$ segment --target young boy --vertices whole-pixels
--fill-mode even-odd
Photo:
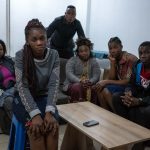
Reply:
[[[150,129],[150,41],[145,41],[147,42],[144,42],[140,45],[138,50],[139,52],[139,58],[140,58],[135,65],[133,69],[133,73],[132,73],[130,82],[131,84],[131,90],[126,91],[123,96],[117,95],[113,96],[113,103],[116,113],[123,117],[124,117],[141,125],[145,127]]]

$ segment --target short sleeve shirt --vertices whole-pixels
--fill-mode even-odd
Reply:
[[[123,51],[123,54],[121,59],[117,65],[117,76],[119,80],[127,79],[130,80],[130,76],[131,78],[133,64],[137,61],[137,57],[132,54],[128,53],[125,51]]]

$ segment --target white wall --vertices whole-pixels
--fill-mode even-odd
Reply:
[[[17,0],[12,0],[10,6],[11,6],[10,11],[11,17],[11,55],[14,56],[16,51],[20,50],[24,44],[25,43],[24,36],[24,29],[28,21],[33,18],[39,18],[40,21],[47,27],[54,19],[54,18],[59,16],[64,15],[66,8],[69,4],[76,6],[77,10],[77,17],[81,22],[83,26],[84,29],[86,25],[86,12],[87,0],[21,0],[23,1]],[[19,2],[19,6],[18,4]]]
[[[77,17],[81,22],[85,31],[87,36],[91,39],[94,44],[94,49],[99,50],[108,51],[107,43],[110,37],[117,36],[121,39],[125,50],[126,50],[137,55],[137,49],[140,43],[146,40],[150,40],[149,28],[150,26],[150,14],[149,10],[150,6],[150,0],[21,0],[23,1],[17,0],[10,0],[10,10],[11,26],[10,30],[11,46],[10,44],[11,50],[11,55],[14,56],[15,52],[22,48],[23,44],[25,43],[24,38],[24,30],[25,26],[29,20],[29,19],[34,18],[39,18],[43,23],[47,27],[54,19],[56,17],[64,14],[67,5],[72,4],[76,6],[77,10]],[[0,0],[1,7],[0,12],[0,17],[2,21],[0,21],[0,37],[6,41],[6,0]],[[92,5],[86,5],[90,3]]]
[[[146,40],[150,40],[150,9],[150,1],[148,0],[91,0],[91,14],[90,31],[90,36],[92,40],[95,44],[95,49],[100,50],[108,51],[107,44],[107,43],[110,38],[110,37],[117,36],[121,39],[124,46],[124,50],[126,50],[137,55],[138,55],[137,50],[138,47],[140,43]]]
[[[6,44],[6,0],[0,0],[0,39],[2,39]]]

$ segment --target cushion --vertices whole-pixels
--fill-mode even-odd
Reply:
[[[101,68],[105,69],[109,69],[110,67],[110,60],[108,59],[100,59],[96,58],[97,61],[100,67]]]
[[[108,79],[108,75],[110,67],[110,60],[108,59],[100,59],[96,58],[96,59],[99,64],[101,72],[99,80],[103,80]]]

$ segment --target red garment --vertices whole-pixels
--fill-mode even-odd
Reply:
[[[128,79],[130,79],[132,71],[133,64],[134,64],[136,60],[137,62],[137,57],[131,54],[124,51],[123,50],[123,54],[121,60],[118,62],[117,67],[117,75],[119,80]]]
[[[141,85],[145,88],[147,88],[149,86],[150,82],[150,71],[146,71],[144,67],[144,64],[142,67],[140,76],[141,80]]]
[[[83,88],[81,84],[79,83],[73,83],[75,84],[70,84],[68,88],[67,94],[71,96],[71,101],[69,102],[77,102],[86,101],[86,94],[87,90]],[[91,88],[91,102],[96,104],[97,102],[97,96],[94,90],[94,89]]]

